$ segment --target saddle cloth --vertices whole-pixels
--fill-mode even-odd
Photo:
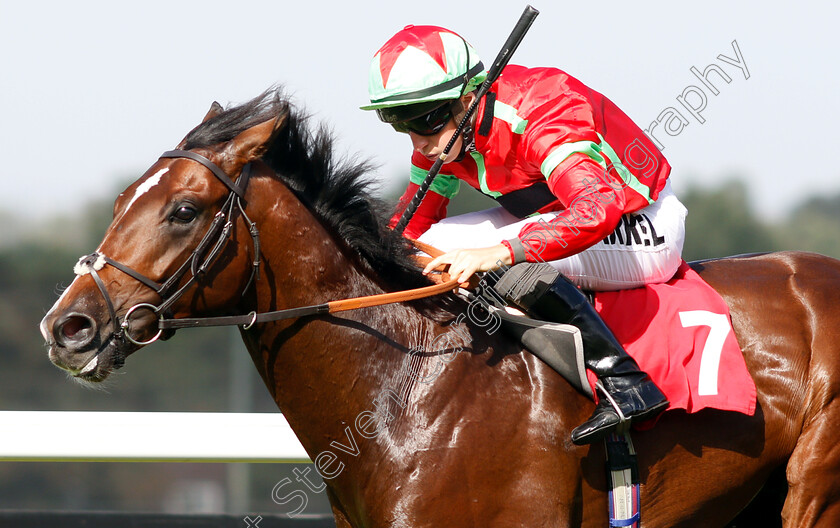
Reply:
[[[671,402],[669,409],[682,409],[690,414],[706,408],[740,412],[750,416],[755,412],[756,390],[731,326],[729,310],[722,297],[683,261],[674,277],[667,282],[623,291],[595,292],[594,306],[628,352],[650,376]],[[594,384],[593,375],[589,372],[590,382]]]

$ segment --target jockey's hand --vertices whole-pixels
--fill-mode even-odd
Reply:
[[[510,265],[512,262],[509,250],[502,244],[490,247],[475,249],[462,249],[451,251],[431,260],[423,270],[423,274],[428,274],[441,264],[450,264],[449,272],[451,278],[455,278],[461,283],[466,283],[474,273],[496,269],[503,265]]]

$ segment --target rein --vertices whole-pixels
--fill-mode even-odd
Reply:
[[[420,299],[451,291],[459,287],[458,280],[450,280],[429,286],[397,292],[346,299],[308,306],[261,313],[254,311],[247,314],[217,317],[172,319],[166,317],[167,312],[189,287],[204,275],[222,251],[233,230],[234,215],[237,209],[247,224],[255,248],[251,275],[243,291],[247,291],[253,281],[259,279],[260,251],[259,233],[256,224],[250,220],[245,211],[245,196],[252,169],[250,163],[245,165],[238,179],[234,181],[219,167],[207,158],[193,152],[181,150],[174,150],[163,153],[160,158],[186,158],[202,164],[231,191],[226,201],[214,218],[208,230],[188,259],[162,285],[128,266],[96,252],[81,258],[75,269],[77,275],[90,274],[104,298],[114,327],[112,338],[116,340],[126,339],[139,346],[145,346],[158,340],[165,330],[188,328],[237,325],[247,331],[255,324],[322,314],[332,313]],[[163,299],[159,307],[149,303],[139,303],[128,309],[120,322],[104,283],[98,273],[107,264],[154,290]],[[159,316],[157,335],[145,341],[141,341],[132,337],[129,331],[131,313],[144,308],[150,310]],[[415,246],[431,255],[436,256],[443,253],[433,247],[414,241]],[[189,270],[192,274],[183,285],[177,287]]]
[[[429,297],[450,291],[460,286],[456,279],[438,284],[404,291],[333,301],[316,305],[259,313],[253,311],[245,315],[205,318],[159,319],[159,329],[174,329],[217,326],[241,325],[244,330],[248,330],[255,324],[314,315],[333,313],[408,301]]]

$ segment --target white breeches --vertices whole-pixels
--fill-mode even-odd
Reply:
[[[681,252],[684,245],[686,209],[673,192],[668,181],[656,202],[636,212],[623,215],[616,230],[603,240],[575,255],[548,263],[583,289],[604,291],[634,288],[650,283],[666,282],[674,275],[682,260]],[[443,219],[429,228],[418,240],[446,251],[494,246],[504,240],[516,238],[524,225],[542,219],[548,224],[557,216],[557,212],[543,214],[521,220],[499,207]]]

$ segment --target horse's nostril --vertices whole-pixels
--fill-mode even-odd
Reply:
[[[78,314],[68,316],[56,323],[54,334],[58,343],[64,346],[82,347],[87,344],[93,339],[95,332],[95,323],[90,317]]]
[[[81,331],[91,327],[91,323],[82,317],[74,316],[69,319],[62,325],[61,332],[67,338],[72,338]]]

